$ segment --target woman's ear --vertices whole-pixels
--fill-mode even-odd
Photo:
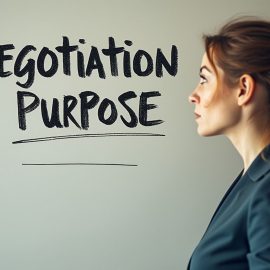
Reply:
[[[250,101],[253,96],[255,92],[255,81],[251,76],[247,74],[243,74],[240,78],[239,81],[237,97],[238,101],[238,105],[241,106],[246,104]]]

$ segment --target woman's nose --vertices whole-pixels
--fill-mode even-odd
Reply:
[[[194,90],[188,98],[189,102],[192,103],[197,103],[198,101],[198,97],[195,93],[195,92]]]

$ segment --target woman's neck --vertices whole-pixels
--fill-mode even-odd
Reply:
[[[231,142],[239,153],[242,158],[244,166],[244,171],[243,173],[247,172],[246,171],[257,156],[270,142],[269,137],[269,135],[267,139],[263,134],[263,129],[265,132],[265,128],[261,128],[253,126],[246,126],[245,124],[245,126],[238,129],[238,132],[236,131],[230,133],[226,135]]]

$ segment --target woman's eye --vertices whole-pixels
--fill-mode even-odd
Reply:
[[[201,85],[205,83],[206,82],[207,82],[206,78],[202,75],[200,75],[200,79],[199,84],[201,84]]]

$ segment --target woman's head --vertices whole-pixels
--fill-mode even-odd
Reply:
[[[245,121],[251,116],[266,110],[268,115],[266,118],[270,121],[270,22],[250,17],[243,17],[231,21],[222,27],[217,35],[204,35],[205,51],[202,61],[200,72],[201,81],[188,99],[196,105],[195,113],[202,115],[198,119],[198,133],[205,136],[221,134],[224,134],[239,124],[246,117]],[[270,123],[268,123],[268,130],[270,126]]]

